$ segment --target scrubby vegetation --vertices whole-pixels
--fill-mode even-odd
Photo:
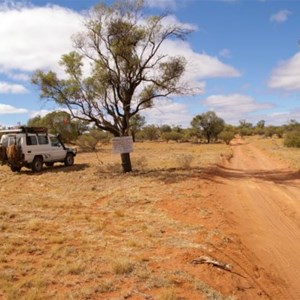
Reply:
[[[299,130],[295,130],[288,132],[285,136],[284,141],[284,145],[288,147],[293,147],[300,148],[300,130],[298,129]]]
[[[106,143],[111,139],[111,135],[109,133],[95,129],[92,129],[87,132],[83,134],[77,139],[76,143],[80,148],[83,151],[87,152],[91,151],[95,151],[97,146],[99,142]]]
[[[265,121],[261,120],[255,125],[244,120],[240,120],[237,126],[226,124],[224,120],[219,117],[213,112],[208,112],[194,117],[191,121],[191,125],[188,129],[180,126],[173,126],[166,124],[158,125],[146,123],[145,117],[138,114],[131,121],[131,133],[134,142],[154,141],[158,141],[170,143],[174,142],[179,143],[187,142],[192,143],[218,143],[222,142],[228,145],[237,134],[242,137],[259,136],[266,139],[276,137],[284,140],[283,146],[290,147],[300,148],[300,124],[295,120],[291,120],[286,124],[279,126],[269,125],[267,126]],[[50,133],[60,134],[65,142],[75,143],[83,151],[87,152],[96,150],[98,144],[109,142],[113,135],[95,128],[89,127],[86,123],[72,120],[70,115],[65,112],[53,112],[43,117],[39,116],[29,120],[27,125],[32,126],[40,126],[47,127]]]

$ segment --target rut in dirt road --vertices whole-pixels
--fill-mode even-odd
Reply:
[[[273,283],[276,289],[271,290],[265,289],[272,299],[300,299],[300,176],[299,172],[290,172],[283,164],[272,159],[252,145],[248,144],[243,144],[239,142],[232,146],[234,155],[230,163],[219,169],[223,184],[222,195],[238,225],[236,231],[245,245],[257,257],[257,262],[273,279]]]

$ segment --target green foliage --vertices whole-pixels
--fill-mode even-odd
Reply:
[[[145,117],[140,115],[141,114],[135,114],[130,120],[131,132],[133,139],[134,143],[135,141],[136,133],[140,131],[145,124],[146,124]]]
[[[265,126],[265,120],[261,120],[257,122],[256,127],[259,128],[263,129]]]
[[[253,133],[256,135],[261,135],[261,136],[265,134],[265,120],[262,120],[258,121],[254,129],[253,128]]]
[[[277,127],[275,131],[277,136],[279,137],[277,138],[282,138],[284,134],[284,129],[281,125],[280,127]]]
[[[267,137],[272,138],[274,134],[275,136],[276,132],[276,127],[274,126],[269,126],[265,128],[264,132],[264,136]]]
[[[180,141],[183,137],[183,134],[179,132],[173,131],[169,132],[164,132],[161,136],[162,139],[168,142],[171,140],[172,141],[176,141],[176,142]]]
[[[277,137],[282,138],[284,134],[284,132],[287,130],[283,127],[285,126],[274,126],[270,125],[272,126],[265,127],[264,132],[264,136],[267,137],[271,138],[275,135],[277,135]]]
[[[264,136],[266,131],[266,127],[255,127],[252,132],[256,135]]]
[[[97,146],[99,142],[103,142],[104,143],[109,141],[111,137],[108,133],[95,129],[93,129],[89,131],[89,132],[82,135],[77,139],[76,144],[80,147],[82,151],[87,152],[95,151]]]
[[[253,124],[248,122],[244,119],[240,120],[239,119],[240,126],[239,124],[239,128],[253,128]]]
[[[204,113],[193,118],[191,124],[194,130],[198,132],[199,133],[202,131],[207,140],[207,143],[210,143],[212,139],[217,140],[218,136],[219,133],[224,129],[225,123],[223,119],[217,116],[215,112],[211,111],[207,111],[209,112]]]
[[[296,119],[292,119],[287,123],[289,124],[285,125],[285,131],[287,132],[296,130],[300,130],[300,123],[295,120]]]
[[[67,112],[61,111],[54,111],[42,117],[39,115],[33,118],[29,119],[27,125],[33,127],[37,126],[38,127],[46,127],[49,133],[56,134],[60,134],[64,142],[68,142],[76,140],[79,135],[87,129],[87,124],[81,121],[77,120],[71,120],[71,116]]]
[[[228,145],[231,141],[234,138],[235,134],[233,131],[225,130],[221,132],[218,137]]]
[[[159,132],[158,128],[154,125],[149,125],[144,127],[142,132],[143,134],[143,138],[147,140],[154,141],[152,140],[157,140],[159,137]]]
[[[41,89],[40,97],[54,101],[61,106],[68,108],[72,117],[94,124],[98,129],[107,131],[116,136],[128,136],[132,127],[130,120],[140,111],[154,106],[154,101],[170,95],[189,93],[188,87],[180,81],[183,76],[187,64],[183,57],[167,55],[161,55],[160,49],[167,40],[174,39],[184,39],[192,31],[182,24],[166,22],[167,15],[152,16],[142,19],[145,2],[140,0],[126,1],[120,0],[111,5],[99,4],[92,8],[85,21],[85,31],[73,36],[74,51],[61,57],[60,63],[66,74],[66,79],[61,79],[52,71],[46,73],[39,70],[32,76],[32,82]],[[83,72],[84,64],[91,66],[91,72],[87,75]],[[122,163],[125,172],[131,171],[130,159],[127,164]]]
[[[243,127],[239,129],[239,133],[242,137],[246,136],[250,136],[253,135],[253,129],[248,127]]]
[[[191,31],[180,24],[165,24],[166,15],[146,17],[141,23],[140,17],[145,8],[144,1],[137,0],[131,1],[124,1],[120,0],[111,5],[101,4],[94,7],[85,21],[85,31],[74,36],[73,40],[76,50],[62,56],[60,63],[67,75],[67,79],[61,79],[52,71],[45,73],[41,71],[36,71],[31,81],[40,88],[42,98],[53,100],[57,103],[68,108],[73,117],[94,123],[97,128],[110,132],[115,136],[123,136],[136,131],[134,127],[137,120],[132,121],[139,111],[153,106],[154,100],[173,94],[181,94],[188,90],[185,86],[181,85],[180,80],[184,73],[186,66],[184,57],[173,57],[169,55],[159,55],[159,50],[165,41],[171,38],[185,38]],[[91,65],[91,72],[86,77],[83,71],[85,61]],[[74,110],[80,112],[75,114]]]
[[[172,129],[170,125],[164,124],[160,126],[159,129],[161,133],[170,132],[172,131]]]
[[[293,147],[300,148],[300,130],[298,129],[297,129],[287,132],[284,138],[284,145],[288,147]]]
[[[239,134],[243,137],[246,136],[250,136],[254,134],[254,130],[256,130],[253,128],[253,124],[248,122],[244,119],[239,121],[240,125],[238,126],[238,130]]]

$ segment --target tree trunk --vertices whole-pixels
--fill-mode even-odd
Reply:
[[[207,133],[206,136],[208,145],[210,142],[210,134]]]
[[[124,173],[131,172],[132,170],[131,162],[130,157],[130,153],[121,153],[122,166],[123,170]]]

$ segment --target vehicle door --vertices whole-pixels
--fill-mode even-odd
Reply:
[[[42,154],[44,162],[49,162],[55,160],[55,151],[52,151],[52,147],[48,135],[44,134],[37,134],[38,147],[40,154]]]
[[[50,136],[50,142],[51,154],[54,159],[52,160],[59,161],[63,161],[66,155],[66,152],[63,146],[57,137],[53,136]]]
[[[22,137],[22,144],[23,152],[25,156],[25,160],[29,163],[31,163],[36,155],[40,155],[41,154],[39,150],[37,139],[36,135],[32,135],[27,135]]]

